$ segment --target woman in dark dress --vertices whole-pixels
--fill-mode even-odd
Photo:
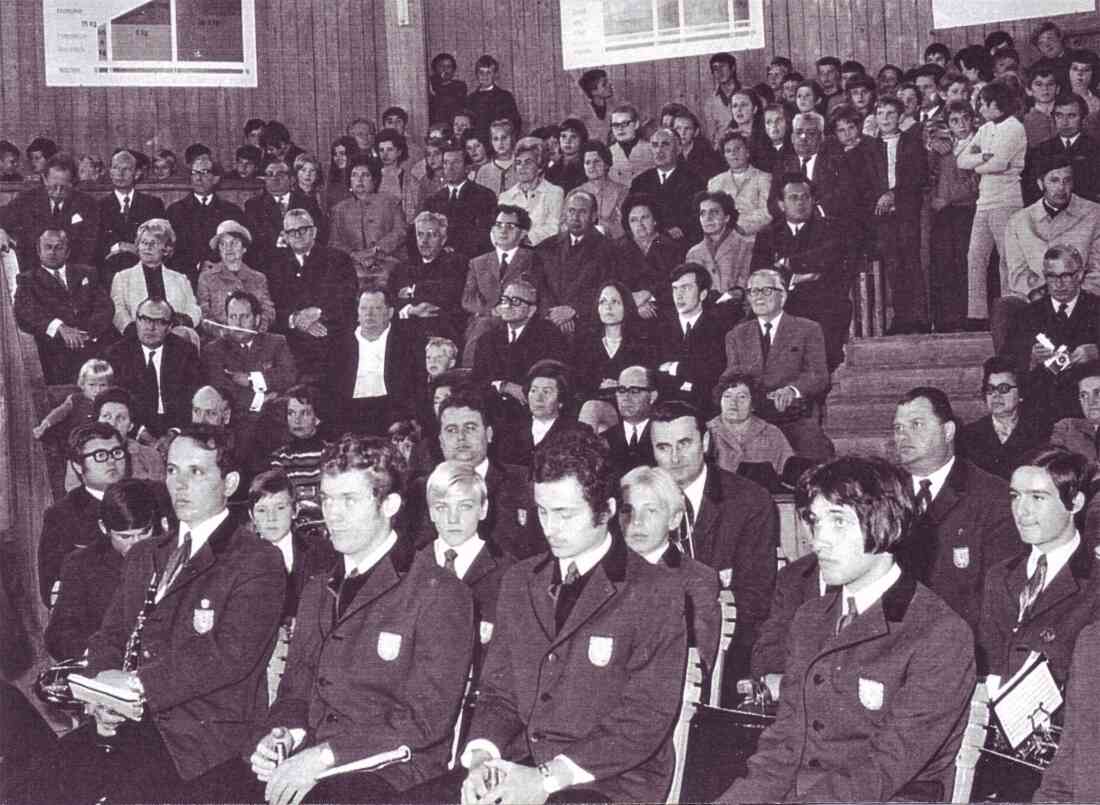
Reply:
[[[620,372],[627,367],[635,365],[649,365],[654,357],[653,350],[641,331],[639,314],[630,290],[621,282],[609,281],[602,286],[597,297],[597,321],[587,330],[579,334],[574,343],[573,365],[578,401],[583,402],[593,398],[612,401]]]
[[[621,241],[622,257],[620,263],[625,275],[624,279],[632,294],[635,306],[648,334],[655,325],[659,308],[671,309],[672,304],[669,277],[673,269],[684,261],[686,247],[660,233],[663,226],[657,200],[649,194],[631,194],[622,203],[622,224],[626,237]]]

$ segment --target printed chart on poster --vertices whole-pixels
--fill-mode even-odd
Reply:
[[[936,30],[963,26],[993,24],[1015,20],[1096,11],[1096,0],[965,0],[932,0],[933,14],[933,24]]]
[[[563,62],[564,69],[575,69],[708,54],[717,51],[737,51],[764,47],[763,0],[560,0]]]
[[[43,0],[46,86],[150,87],[157,86],[257,87],[254,0]]]

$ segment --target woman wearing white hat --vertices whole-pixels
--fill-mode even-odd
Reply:
[[[266,276],[244,264],[243,257],[252,240],[249,230],[236,221],[227,220],[220,223],[210,243],[211,248],[219,253],[221,261],[200,272],[198,283],[198,298],[203,314],[206,333],[218,337],[226,332],[218,324],[226,324],[226,298],[235,291],[245,291],[254,295],[261,303],[262,311],[259,327],[260,331],[266,331],[275,318],[275,307],[269,292]]]

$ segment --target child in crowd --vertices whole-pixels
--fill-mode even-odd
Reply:
[[[93,420],[95,397],[110,386],[114,375],[113,368],[107,361],[100,359],[91,359],[84,363],[79,372],[77,382],[79,390],[68,395],[65,400],[47,414],[43,420],[31,430],[35,438],[41,440],[48,431],[54,430],[61,442],[65,443],[71,430],[77,426]]]

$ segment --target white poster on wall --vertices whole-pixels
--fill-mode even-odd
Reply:
[[[257,87],[254,0],[43,0],[46,86],[152,87],[156,86]]]
[[[932,0],[933,10],[933,23],[936,30],[966,26],[992,24],[1014,20],[1096,11],[1096,0]]]
[[[709,54],[718,51],[737,51],[764,47],[763,0],[560,0],[563,64],[567,70]]]

